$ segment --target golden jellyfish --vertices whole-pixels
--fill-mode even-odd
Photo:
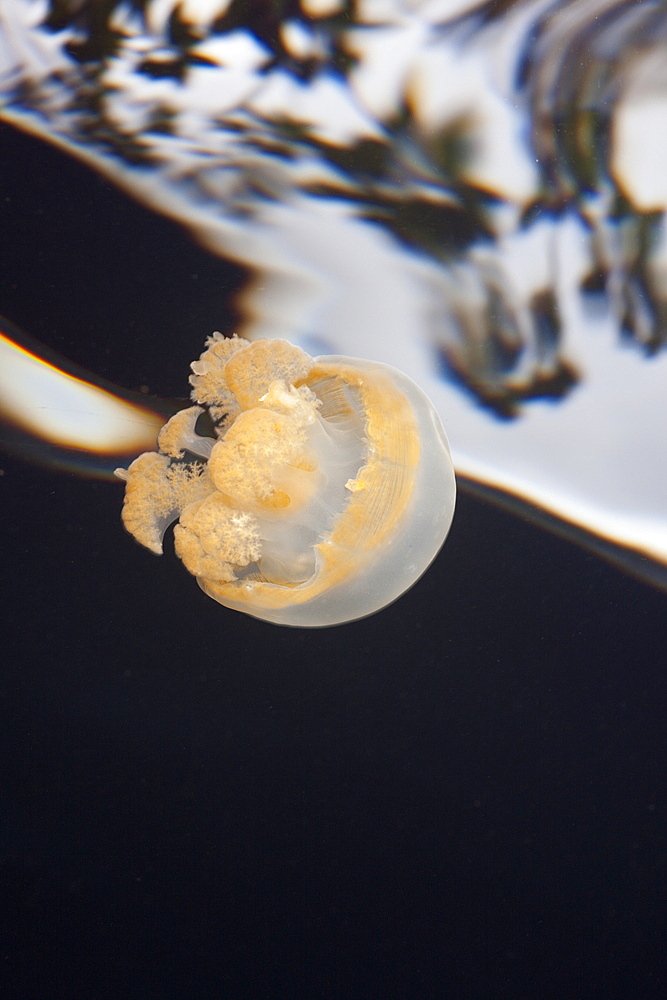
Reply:
[[[384,364],[339,356],[312,357],[284,340],[247,341],[213,334],[190,376],[194,405],[175,414],[158,434],[158,451],[145,453],[116,474],[126,482],[122,522],[137,541],[159,555],[165,530],[174,520],[174,550],[208,596],[225,606],[277,624],[305,627],[329,626],[365,617],[393,602],[416,582],[437,554],[450,528],[457,489],[448,444],[438,414],[424,393],[404,374]],[[198,421],[207,412],[211,437],[199,433]]]

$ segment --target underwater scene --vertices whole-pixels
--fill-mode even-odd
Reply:
[[[666,986],[667,339],[667,7],[656,0],[0,0],[0,469],[3,601],[0,846],[2,995],[12,998],[471,998],[663,998]]]

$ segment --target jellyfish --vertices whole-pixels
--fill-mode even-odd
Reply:
[[[194,575],[203,591],[222,605],[276,624],[305,627],[331,626],[368,616],[394,601],[417,581],[437,554],[448,533],[454,513],[456,485],[449,447],[439,416],[425,394],[406,375],[384,364],[339,356],[312,357],[284,340],[249,341],[213,334],[191,371],[193,405],[176,413],[159,432],[157,452],[146,452],[115,474],[125,481],[123,524],[140,544],[161,555],[165,530],[174,520],[174,549],[188,571]]]

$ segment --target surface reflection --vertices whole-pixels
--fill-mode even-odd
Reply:
[[[150,207],[184,224],[210,251],[248,266],[253,276],[242,298],[244,337],[284,336],[317,353],[363,354],[399,367],[428,391],[448,426],[456,469],[472,480],[507,491],[583,528],[666,562],[667,447],[657,425],[667,383],[664,343],[667,318],[667,147],[664,139],[667,18],[663,4],[576,0],[554,3],[354,3],[350,0],[258,7],[220,2],[109,4],[106,25],[93,16],[94,4],[36,4],[10,0],[0,14],[5,43],[0,53],[3,119],[65,148]]]

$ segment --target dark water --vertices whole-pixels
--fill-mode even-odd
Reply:
[[[169,553],[160,561],[135,545],[119,524],[122,488],[7,460],[2,461],[3,593],[0,975],[10,998],[332,998],[659,998],[665,995],[665,596],[516,517],[462,494],[449,540],[431,571],[403,600],[375,617],[346,627],[310,632],[276,628],[227,611],[207,599]],[[210,329],[234,329],[229,296],[241,277],[192,245],[177,229],[129,202],[80,166],[5,128],[0,131],[1,311],[44,343],[113,381],[166,395],[184,395],[186,369]]]

